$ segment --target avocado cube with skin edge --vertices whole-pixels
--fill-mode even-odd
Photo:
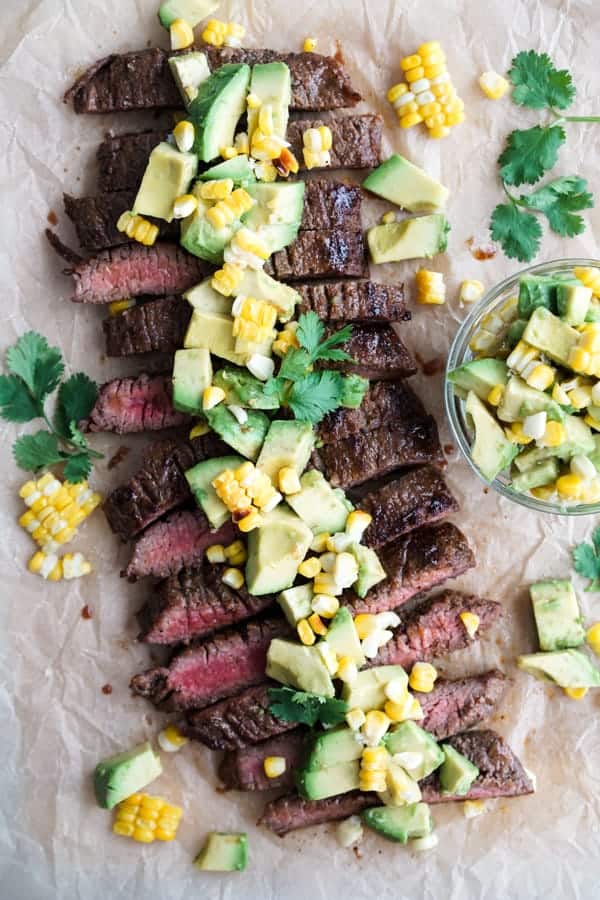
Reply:
[[[500,472],[509,467],[519,452],[519,448],[507,439],[502,428],[473,391],[467,395],[466,411],[472,422],[475,433],[475,437],[471,449],[471,456],[473,461],[487,480],[492,481]]]
[[[467,794],[471,786],[479,775],[479,769],[466,757],[457,751],[450,744],[441,744],[445,759],[439,770],[439,780],[443,794],[451,796],[463,796]]]
[[[213,373],[210,355],[208,349],[182,349],[175,352],[172,380],[172,391],[173,405],[177,410],[197,415],[202,414],[202,398],[204,390],[211,385]]]
[[[231,179],[236,187],[245,187],[251,183],[255,183],[257,179],[255,175],[248,156],[244,154],[238,154],[237,156],[219,163],[200,173],[198,177],[200,181],[205,181]]]
[[[248,859],[248,842],[246,833],[234,833],[210,832],[203,847],[194,860],[194,865],[199,869],[205,871],[227,872],[242,871],[246,868]]]
[[[152,748],[149,742],[145,742],[129,750],[115,755],[104,760],[97,765],[93,775],[94,789],[97,803],[101,808],[112,809],[123,800],[144,788],[162,773],[162,764],[159,756]]]
[[[246,97],[251,71],[249,66],[245,64],[228,63],[215,70],[199,87],[198,95],[190,105],[189,114],[196,131],[194,146],[194,152],[200,160],[207,163],[218,157],[223,147],[232,146],[236,128],[239,120],[246,110]]]
[[[384,224],[372,227],[367,233],[367,240],[372,260],[375,264],[401,261],[409,259],[430,258],[446,251],[450,225],[443,214],[433,214],[428,216],[421,216],[390,224]]]
[[[502,360],[491,358],[482,358],[471,361],[451,371],[448,375],[449,382],[467,392],[472,389],[481,400],[486,401],[491,390],[498,384],[505,385],[509,376],[507,364]]]
[[[346,725],[317,734],[315,738],[303,769],[310,772],[329,768],[344,763],[360,759],[364,748],[356,733]]]
[[[600,687],[600,670],[596,669],[583,653],[575,649],[569,649],[523,655],[517,658],[518,667],[529,674],[546,681],[550,681],[562,688],[583,688]]]
[[[421,169],[398,154],[394,154],[371,172],[363,182],[364,188],[408,211],[418,213],[428,213],[445,208],[449,193],[448,189],[434,179]]]

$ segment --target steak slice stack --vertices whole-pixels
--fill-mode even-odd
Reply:
[[[110,316],[103,322],[103,328],[106,346],[106,356],[117,357],[154,352],[174,352],[182,347],[185,335],[192,313],[192,307],[180,297],[166,297],[138,304],[116,315]]]
[[[383,121],[380,115],[364,114],[348,116],[333,116],[317,119],[302,119],[291,121],[288,126],[286,138],[290,142],[292,151],[302,166],[303,162],[303,133],[310,128],[318,128],[326,124],[332,134],[332,147],[330,153],[330,167],[351,169],[374,168],[381,162],[382,129]]]
[[[111,432],[122,434],[160,430],[187,424],[191,421],[191,417],[174,409],[172,402],[172,390],[171,377],[163,374],[155,375],[142,374],[136,377],[117,378],[102,385],[93,408],[82,426],[85,430],[93,432]]]
[[[362,231],[323,230],[323,231],[302,231],[291,245],[273,254],[265,265],[265,271],[272,276],[283,281],[291,281],[318,278],[348,277],[363,278],[368,277],[368,267],[365,244]]]
[[[406,307],[403,285],[399,284],[389,285],[368,281],[336,281],[295,286],[302,298],[302,302],[297,308],[298,314],[312,310],[325,322],[363,322],[367,323],[409,321],[412,316]]]
[[[168,137],[169,131],[154,131],[148,130],[140,132],[129,132],[116,135],[109,133],[100,144],[97,151],[98,177],[98,188],[101,193],[123,191],[137,191],[144,174],[150,154],[154,148]]]
[[[356,409],[340,408],[326,415],[316,429],[319,440],[324,443],[340,441],[363,432],[369,432],[391,422],[407,422],[425,418],[426,413],[422,403],[407,382],[400,380],[371,382],[360,406]]]

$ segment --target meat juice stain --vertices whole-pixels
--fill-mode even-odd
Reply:
[[[112,694],[113,689],[112,685],[107,683],[107,684],[103,685],[101,689],[102,693],[106,695],[108,695]]]
[[[57,226],[59,221],[58,218],[57,214],[52,210],[48,213],[47,219],[48,223],[53,227]]]
[[[93,616],[92,612],[89,606],[87,605],[86,605],[82,607],[81,613],[81,617],[86,620],[90,620]]]
[[[107,465],[107,469],[111,470],[117,466],[125,460],[130,451],[130,448],[124,445],[121,445],[110,459]]]
[[[477,260],[482,261],[494,258],[497,252],[495,245],[491,243],[480,245],[476,245],[472,237],[465,242],[472,255]]]
[[[443,450],[446,455],[450,455],[454,453],[455,452],[455,448],[453,444],[449,443],[443,445]]]
[[[443,357],[435,357],[427,361],[422,358],[419,353],[415,353],[416,360],[422,372],[426,376],[433,376],[445,370],[445,361]]]

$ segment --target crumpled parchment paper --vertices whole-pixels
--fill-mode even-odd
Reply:
[[[457,583],[504,602],[507,618],[494,636],[448,662],[448,672],[459,674],[499,665],[514,681],[494,724],[537,777],[536,796],[497,802],[483,818],[466,821],[458,803],[433,810],[440,840],[437,850],[421,856],[368,833],[357,854],[338,848],[331,828],[296,833],[282,840],[254,826],[266,797],[215,793],[215,756],[200,746],[188,746],[177,755],[163,755],[165,774],[149,788],[186,808],[176,843],[143,846],[110,834],[112,815],[94,806],[90,775],[98,760],[157,734],[163,717],[143,701],[130,698],[127,680],[150,662],[148,648],[136,644],[133,614],[145,597],[146,585],[127,586],[117,575],[128,553],[110,533],[100,512],[87,523],[73,546],[93,559],[95,574],[74,584],[48,584],[24,571],[33,546],[15,522],[21,506],[16,493],[23,478],[10,459],[15,430],[2,424],[0,637],[3,653],[0,681],[0,895],[7,900],[134,900],[177,900],[194,896],[248,900],[358,898],[473,898],[590,898],[598,896],[599,776],[600,733],[596,692],[578,703],[516,671],[514,656],[535,646],[526,584],[535,579],[570,575],[569,547],[589,533],[592,520],[535,516],[488,492],[452,451],[447,476],[462,505],[455,519],[477,550],[478,567]],[[501,196],[494,163],[509,130],[539,121],[539,114],[482,98],[475,78],[488,67],[504,72],[514,52],[532,47],[549,52],[560,66],[571,66],[578,90],[576,111],[598,113],[600,10],[593,0],[564,3],[554,0],[431,2],[380,0],[323,0],[294,4],[239,0],[223,3],[217,15],[246,25],[248,45],[298,49],[306,35],[317,36],[322,52],[333,52],[339,38],[353,79],[366,100],[365,109],[381,111],[386,121],[385,149],[401,151],[451,188],[449,253],[434,262],[448,276],[449,302],[445,307],[418,309],[402,334],[425,361],[444,356],[464,312],[455,298],[460,280],[475,277],[491,285],[518,268],[500,254],[485,263],[474,260],[465,241],[486,239],[489,214]],[[0,9],[0,105],[2,214],[0,224],[1,349],[33,327],[61,346],[72,370],[83,368],[98,380],[142,370],[142,360],[104,360],[100,323],[105,311],[69,303],[70,285],[42,235],[50,210],[59,213],[61,235],[74,242],[60,202],[63,189],[78,195],[94,190],[94,152],[105,129],[133,130],[154,121],[150,115],[76,116],[60,102],[62,93],[82,68],[108,53],[168,40],[155,18],[158,0],[12,0]],[[468,120],[442,142],[431,141],[421,130],[399,131],[384,93],[398,78],[398,59],[433,37],[442,39],[453,79],[466,104]],[[249,831],[251,864],[245,874],[211,875],[195,871],[190,862],[209,829]],[[572,125],[555,174],[580,173],[600,192],[598,126]],[[105,462],[97,465],[93,485],[106,492],[133,469],[147,440],[100,436],[93,443],[110,456],[123,442],[133,449],[126,462],[109,474]],[[600,226],[600,212],[590,212],[586,234],[568,242],[546,234],[538,261],[567,256],[600,256],[593,228]],[[423,398],[442,423],[442,374],[414,379]],[[374,272],[375,278],[405,279],[411,292],[416,262]],[[579,593],[588,622],[600,618],[598,595]],[[365,225],[374,222],[386,204],[365,203]],[[90,621],[80,615],[86,603],[94,615]]]

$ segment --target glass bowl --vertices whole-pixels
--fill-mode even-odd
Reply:
[[[537,512],[569,516],[596,515],[600,513],[600,502],[588,503],[544,501],[512,489],[506,475],[501,473],[491,482],[483,475],[473,461],[471,455],[472,432],[467,425],[465,402],[457,396],[447,377],[450,371],[470,361],[474,356],[469,346],[472,337],[479,328],[484,317],[492,311],[499,309],[508,298],[518,293],[518,284],[521,277],[527,274],[571,274],[574,266],[600,268],[600,259],[560,259],[523,269],[490,289],[470,312],[461,325],[451,345],[447,363],[445,385],[445,408],[454,441],[471,467],[481,480],[510,501]]]

